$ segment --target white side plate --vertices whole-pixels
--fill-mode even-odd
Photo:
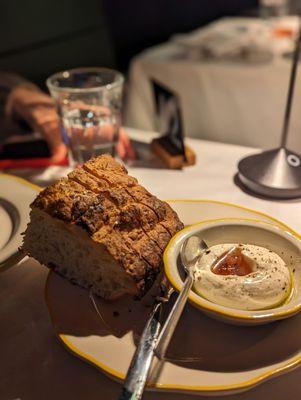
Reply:
[[[16,255],[19,247],[22,243],[22,238],[21,233],[25,231],[29,218],[30,205],[40,189],[38,187],[20,178],[10,175],[4,174],[0,174],[0,270],[6,261],[15,255]]]

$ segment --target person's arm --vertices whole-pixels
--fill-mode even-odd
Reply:
[[[0,97],[1,105],[3,105],[3,107],[1,107],[2,113],[5,108],[6,103],[9,95],[12,89],[21,84],[28,84],[33,85],[20,76],[16,74],[1,71],[0,74]]]
[[[14,87],[10,92],[7,98],[5,110],[6,116],[11,119],[20,119],[25,121],[30,126],[33,131],[38,132],[44,137],[52,154],[53,162],[57,162],[63,159],[66,155],[66,147],[62,142],[59,123],[59,118],[52,100],[51,97],[44,93],[35,85],[24,80]]]

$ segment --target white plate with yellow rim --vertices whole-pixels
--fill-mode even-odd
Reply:
[[[18,177],[7,174],[0,174],[0,272],[17,262],[23,257],[18,254],[18,249],[22,243],[22,238],[21,234],[25,231],[29,218],[30,205],[33,200],[39,191],[40,188]]]
[[[160,364],[158,360],[154,360],[153,370],[148,385],[153,390],[181,392],[208,395],[224,395],[245,391],[268,379],[289,371],[301,364],[301,336],[295,333],[301,331],[301,314],[283,321],[261,326],[252,327],[232,326],[209,318],[188,303],[167,352],[167,360]],[[123,381],[136,347],[145,316],[139,304],[129,304],[126,299],[118,302],[106,302],[98,299],[98,315],[86,291],[73,285],[51,272],[48,277],[45,293],[47,303],[54,328],[57,335],[66,348],[74,354],[102,371],[114,379]],[[295,232],[279,221],[265,214],[231,204],[207,200],[201,201],[180,200],[169,202],[186,226],[206,219],[227,218],[253,218],[274,224],[298,236]]]

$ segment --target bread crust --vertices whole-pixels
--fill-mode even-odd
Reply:
[[[65,178],[41,191],[31,206],[41,209],[53,217],[64,221],[69,224],[75,224],[85,230],[94,242],[102,245],[107,252],[119,263],[135,282],[141,296],[152,284],[160,270],[162,261],[162,254],[171,237],[184,226],[177,215],[167,203],[159,200],[138,184],[137,180],[127,174],[127,170],[110,156],[106,155],[90,160],[81,167],[76,169]]]

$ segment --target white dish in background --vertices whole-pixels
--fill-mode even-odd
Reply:
[[[36,186],[26,181],[21,178],[6,174],[0,174],[0,272],[4,267],[4,262],[6,268],[8,259],[14,259],[14,256],[17,256],[18,249],[22,242],[22,238],[21,233],[25,231],[29,218],[30,205],[40,189]],[[13,263],[9,263],[11,266]]]
[[[194,307],[187,304],[167,353],[168,360],[161,364],[155,358],[153,371],[148,384],[153,390],[180,392],[210,396],[231,394],[245,391],[270,378],[289,371],[301,364],[301,335],[295,334],[301,330],[301,314],[277,323],[251,327],[235,326],[216,321],[206,316]],[[95,366],[111,377],[120,381],[124,379],[138,341],[137,334],[138,328],[131,329],[139,320],[139,301],[132,305],[131,313],[128,305],[124,299],[117,302],[106,302],[100,299],[96,302],[103,318],[98,316],[91,303],[87,291],[71,284],[54,273],[50,272],[45,290],[46,300],[55,332],[66,348],[76,356]],[[252,218],[271,223],[292,232],[286,225],[265,214],[231,204],[213,201],[179,200],[170,202],[186,226],[206,219],[227,218]]]
[[[206,243],[209,247],[223,243],[243,243],[266,247],[276,253],[284,260],[286,264],[291,266],[292,286],[291,294],[284,303],[274,308],[255,311],[235,309],[214,303],[201,296],[192,290],[189,295],[189,301],[195,306],[212,317],[227,322],[240,325],[256,325],[263,324],[290,317],[300,311],[301,307],[301,241],[286,228],[282,228],[273,224],[253,219],[228,218],[204,221],[189,227],[185,228],[173,237],[165,251],[164,256],[164,260],[165,272],[171,284],[177,291],[181,290],[183,283],[183,277],[178,266],[179,253],[183,242],[191,235],[197,235],[204,239]]]

